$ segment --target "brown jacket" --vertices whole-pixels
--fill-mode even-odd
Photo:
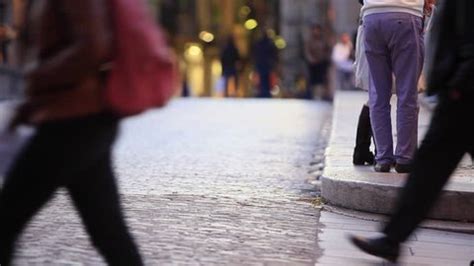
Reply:
[[[99,67],[111,57],[112,45],[110,21],[107,11],[106,0],[31,0],[26,9],[26,21],[22,39],[25,46],[25,68],[27,75],[27,102],[20,108],[18,120],[36,124],[51,121],[71,118],[98,113],[105,109],[102,99],[102,92],[104,84],[99,74]]]

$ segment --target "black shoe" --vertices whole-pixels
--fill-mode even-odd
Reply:
[[[356,147],[354,150],[353,159],[353,164],[358,166],[365,165],[366,163],[369,165],[373,165],[375,161],[375,157],[373,153],[369,151],[360,152]]]
[[[391,164],[388,164],[376,163],[374,167],[375,172],[387,173],[390,172],[391,166]]]
[[[374,256],[380,257],[393,263],[396,263],[398,259],[400,251],[400,243],[395,243],[391,241],[386,237],[372,238],[366,238],[354,236],[350,236],[350,239],[353,244],[363,251]]]
[[[412,169],[412,168],[411,164],[398,164],[398,163],[395,165],[395,169],[397,173],[410,173]]]

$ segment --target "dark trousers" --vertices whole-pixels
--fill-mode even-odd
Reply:
[[[431,209],[440,195],[443,188],[461,160],[466,153],[472,153],[474,149],[474,95],[467,95],[459,100],[451,100],[447,97],[442,97],[432,119],[430,127],[419,149],[415,154],[412,171],[401,193],[396,210],[390,221],[383,231],[390,239],[397,242],[404,242],[421,222]]]
[[[39,127],[36,134],[25,148],[7,175],[3,188],[0,194],[0,265],[10,265],[13,257],[15,242],[22,231],[30,220],[61,186],[66,188],[69,193],[76,208],[94,245],[105,258],[109,265],[142,265],[138,250],[128,231],[120,206],[120,201],[115,179],[111,167],[111,148],[116,137],[119,120],[109,115],[102,114],[83,118],[45,124]]]
[[[313,99],[314,95],[314,87],[320,85],[324,86],[324,90],[325,90],[327,89],[325,87],[327,83],[327,75],[328,63],[326,62],[320,62],[322,63],[308,64],[309,80],[309,85],[306,91],[305,98],[308,99]],[[328,96],[328,92],[324,91],[324,96]]]
[[[264,69],[266,70],[260,70],[258,71],[260,80],[260,89],[258,97],[261,98],[270,98],[272,97],[271,92],[271,71]]]

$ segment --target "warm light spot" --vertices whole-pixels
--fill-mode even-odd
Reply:
[[[215,37],[214,34],[211,33],[207,31],[203,31],[199,34],[199,38],[203,41],[207,43],[209,43],[213,41],[214,41]]]
[[[247,30],[253,30],[258,27],[258,22],[254,19],[250,19],[246,21],[244,25]]]
[[[248,6],[243,6],[240,10],[240,16],[245,18],[246,17],[251,13],[251,8]]]
[[[185,58],[190,61],[200,61],[203,57],[203,51],[200,45],[195,43],[190,43],[192,44],[188,44],[186,49],[185,52]]]
[[[279,49],[285,49],[287,47],[287,43],[285,39],[280,36],[277,36],[275,39],[275,46]]]

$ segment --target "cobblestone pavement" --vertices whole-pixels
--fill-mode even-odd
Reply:
[[[115,163],[123,197],[123,204],[131,229],[139,244],[147,265],[164,265],[168,264],[189,265],[238,264],[253,265],[272,264],[314,265],[320,252],[317,239],[320,209],[308,201],[315,195],[315,177],[322,166],[318,163],[324,143],[320,137],[331,114],[331,105],[304,101],[256,100],[192,100],[178,100],[162,111],[155,111],[127,121],[123,125],[122,136],[116,145]],[[79,220],[65,193],[60,191],[57,196],[34,220],[26,230],[20,241],[16,265],[102,265],[103,261],[91,246]]]
[[[379,227],[379,223],[337,215],[321,210],[310,201],[317,195],[318,177],[322,170],[331,107],[324,104],[299,101],[216,100],[178,100],[165,110],[154,112],[126,121],[115,152],[115,163],[123,199],[123,204],[131,229],[139,244],[147,265],[390,265],[360,252],[345,239],[347,234],[373,235]],[[15,265],[104,265],[103,261],[91,246],[78,217],[70,204],[67,194],[61,190],[56,197],[31,223],[21,238]],[[474,235],[461,234],[428,230],[418,230],[403,248],[402,265],[469,265],[469,261],[474,259]]]

